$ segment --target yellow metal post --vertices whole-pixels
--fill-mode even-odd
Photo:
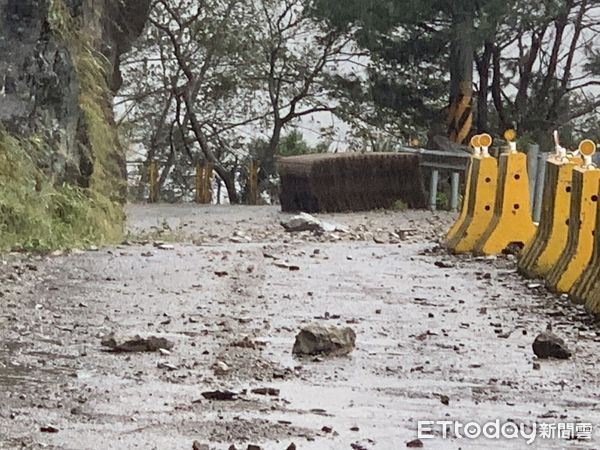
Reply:
[[[203,204],[208,204],[212,202],[211,184],[214,167],[213,163],[204,161],[206,162],[196,163],[195,189],[196,187],[195,198],[196,203]]]
[[[596,225],[596,214],[598,206],[598,191],[600,180],[600,171],[591,164],[591,157],[594,152],[595,148],[587,155],[588,147],[580,145],[580,150],[584,158],[584,165],[573,170],[571,205],[569,220],[569,232],[566,246],[556,264],[548,274],[546,281],[547,286],[559,292],[569,292],[585,270],[592,258],[594,246],[594,237]]]
[[[155,160],[151,160],[148,164],[149,193],[148,202],[151,203],[157,203],[159,194],[158,183],[158,162]]]
[[[203,191],[203,203],[208,204],[212,203],[212,181],[213,177],[214,165],[212,162],[207,162],[204,166],[204,175],[203,180],[204,184]]]
[[[448,242],[449,249],[455,253],[466,253],[472,251],[475,245],[489,225],[493,216],[495,199],[498,170],[496,159],[489,155],[488,149],[492,141],[490,135],[483,135],[479,138],[485,145],[480,155],[473,156],[472,165],[472,173],[469,202],[465,219],[454,238]]]
[[[511,244],[517,244],[523,247],[528,244],[535,234],[536,228],[531,218],[531,214],[526,154],[517,151],[514,139],[514,131],[510,130],[505,133],[505,137],[509,142],[509,152],[501,154],[499,160],[499,172],[493,219],[474,247],[476,254],[492,255],[500,253]]]

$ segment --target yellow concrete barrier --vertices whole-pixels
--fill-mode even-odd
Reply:
[[[467,215],[470,193],[470,187],[472,176],[473,160],[479,153],[479,136],[477,135],[472,138],[470,143],[475,152],[473,156],[470,160],[466,175],[465,192],[463,196],[461,211],[458,218],[446,235],[446,241],[449,242],[453,240],[466,219]]]
[[[565,149],[561,147],[556,136],[557,152],[549,158],[546,164],[546,177],[544,183],[544,187],[542,203],[542,212],[539,225],[534,239],[524,248],[518,263],[518,271],[526,276],[534,278],[539,277],[545,277],[555,265],[566,246],[568,235],[568,222],[570,211],[573,169],[582,162],[581,158],[575,157],[567,154]]]
[[[585,301],[585,305],[588,310],[595,314],[600,314],[600,287],[598,283],[596,283],[590,293],[586,295]]]
[[[573,170],[571,204],[570,209],[568,237],[566,246],[555,265],[549,272],[546,279],[546,283],[548,287],[559,292],[569,292],[588,266],[593,256],[594,240],[598,202],[598,192],[600,180],[600,171],[591,164],[591,157],[595,150],[587,146],[585,140],[579,148],[584,158],[584,165]]]
[[[600,273],[600,235],[595,231],[600,229],[600,213],[598,209],[600,206],[600,202],[596,201],[596,211],[595,226],[592,232],[593,238],[593,242],[592,255],[588,264],[585,268],[583,272],[570,289],[569,293],[572,300],[577,303],[585,303],[590,294],[593,290]],[[592,155],[595,153],[596,146],[592,141],[586,140],[580,144],[580,152],[585,155],[587,154]],[[600,190],[600,185],[597,189]]]
[[[448,241],[448,248],[454,253],[465,253],[473,251],[475,245],[484,233],[493,217],[498,173],[497,160],[489,155],[488,148],[492,142],[490,135],[480,135],[479,140],[482,149],[481,153],[473,157],[472,164],[471,185],[467,188],[470,192],[466,216],[454,238]]]
[[[583,281],[590,283],[584,287],[582,286],[578,292],[574,293],[573,297],[575,302],[583,302],[588,310],[589,310],[595,314],[600,314],[600,281],[598,277],[600,274],[600,261],[597,256],[599,252],[600,242],[600,233],[595,235],[594,244],[594,255],[590,267],[594,268],[594,273],[588,273],[589,280]],[[597,228],[600,221],[597,216]],[[597,213],[600,217],[600,212]]]
[[[585,268],[583,272],[570,289],[569,294],[571,299],[576,303],[586,303],[597,284],[598,278],[600,275],[600,233],[596,233],[595,231],[600,229],[600,213],[598,210],[599,201],[597,203],[595,229],[593,232],[593,244],[592,255],[589,263]]]
[[[484,233],[475,245],[474,250],[476,254],[489,255],[498,254],[512,244],[517,244],[522,248],[533,238],[536,228],[531,217],[531,213],[527,167],[527,155],[517,151],[513,131],[509,130],[504,136],[509,142],[509,152],[500,155],[497,188],[493,217]]]

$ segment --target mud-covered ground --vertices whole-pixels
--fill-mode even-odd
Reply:
[[[346,227],[346,232],[288,234],[278,223],[285,216],[272,207],[202,207],[186,206],[134,206],[129,209],[131,238],[120,247],[41,257],[2,255],[0,265],[0,448],[131,449],[191,449],[195,440],[214,449],[246,449],[250,443],[263,449],[286,450],[293,442],[296,449],[401,449],[417,437],[417,420],[547,422],[585,422],[600,425],[599,354],[600,329],[585,311],[516,275],[514,256],[494,259],[448,256],[437,245],[454,217],[426,212],[377,212],[318,216]],[[351,326],[357,335],[356,349],[349,357],[298,359],[290,354],[295,336],[304,325],[313,324]],[[170,353],[111,353],[99,343],[110,332],[126,336],[153,334],[175,343]],[[570,360],[538,360],[531,351],[532,340],[549,325],[575,352]],[[526,448],[524,440],[471,440],[439,437],[423,441],[424,448]],[[537,439],[534,448],[599,448],[600,437],[595,429],[592,440]],[[205,400],[201,393],[218,389],[238,392],[233,401]],[[252,393],[255,388],[278,388],[278,396]],[[168,242],[160,249],[155,241]]]

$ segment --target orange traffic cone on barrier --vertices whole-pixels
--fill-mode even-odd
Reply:
[[[526,276],[534,278],[546,276],[555,264],[566,247],[568,235],[568,222],[570,211],[572,173],[577,164],[581,164],[581,159],[570,154],[559,144],[557,131],[555,132],[556,154],[552,155],[546,163],[546,175],[544,186],[541,219],[535,237],[524,249],[518,263],[519,272]]]
[[[515,139],[517,134],[512,130],[508,130],[505,134],[505,138],[509,143],[509,151],[500,155],[499,164],[497,189],[493,217],[484,233],[475,245],[474,250],[476,254],[491,255],[500,253],[512,244],[518,245],[521,249],[533,238],[536,228],[531,218],[531,214],[526,154],[517,151]]]
[[[579,149],[584,159],[583,166],[573,169],[571,204],[570,208],[568,237],[566,246],[555,265],[547,275],[546,282],[548,287],[560,292],[569,292],[591,261],[593,254],[600,175],[600,170],[593,166],[591,158],[595,151],[595,145],[590,141],[582,141]]]
[[[453,239],[448,240],[447,246],[454,253],[465,253],[473,251],[475,245],[487,228],[493,216],[498,171],[497,160],[490,156],[488,150],[492,143],[492,138],[487,133],[473,137],[472,142],[474,148],[479,149],[472,159],[471,183],[467,188],[470,193],[468,201],[466,215],[462,224]]]

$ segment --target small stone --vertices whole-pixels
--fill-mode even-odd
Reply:
[[[41,427],[40,426],[40,430],[41,432],[50,433],[58,433],[59,431],[60,430],[56,427],[52,425],[49,424]]]
[[[406,447],[411,448],[423,448],[423,442],[419,439],[415,439],[406,443]]]
[[[223,375],[229,372],[230,369],[228,365],[222,361],[218,360],[215,364],[215,373],[218,375]]]
[[[456,265],[445,261],[440,261],[442,260],[434,262],[434,265],[439,268],[454,268],[455,266]]]
[[[286,450],[297,450],[297,448],[295,444],[295,443],[292,442],[287,448]]]
[[[262,450],[262,448],[260,446],[252,444],[250,444],[247,446],[247,450]]]
[[[367,448],[359,443],[352,443],[351,446],[352,449],[355,450],[367,450]]]
[[[440,395],[440,400],[443,405],[449,405],[449,397],[446,395]]]
[[[238,394],[235,392],[227,390],[216,390],[214,391],[206,391],[201,394],[205,399],[222,401],[235,400]]]
[[[533,370],[540,370],[541,367],[539,363],[538,362],[534,362],[533,365]]]
[[[162,369],[166,369],[170,371],[174,371],[178,370],[178,367],[167,362],[158,362],[157,365],[158,368]]]
[[[210,450],[209,446],[210,445],[201,443],[198,441],[194,441],[193,443],[192,450]]]
[[[280,390],[279,389],[271,388],[255,388],[257,389],[252,389],[251,392],[252,393],[259,395],[274,396],[279,396],[280,392]]]
[[[388,237],[382,234],[375,234],[377,235],[373,235],[373,242],[375,242],[377,244],[384,244],[388,243]]]
[[[550,358],[567,359],[571,357],[572,353],[567,347],[563,339],[548,331],[546,331],[539,334],[535,339],[532,345],[532,349],[536,356],[542,359]]]

